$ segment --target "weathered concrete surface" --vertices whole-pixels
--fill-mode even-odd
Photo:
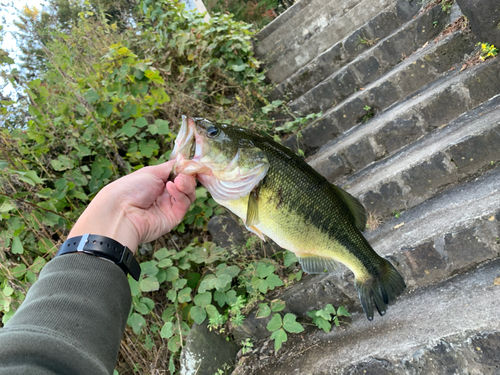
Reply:
[[[496,353],[500,345],[500,320],[497,315],[500,310],[500,286],[493,285],[500,272],[500,260],[497,259],[481,267],[438,284],[406,293],[389,310],[385,317],[378,317],[372,322],[367,321],[363,314],[354,314],[350,323],[328,333],[308,327],[302,335],[292,335],[277,355],[273,355],[272,351],[256,349],[251,357],[247,358],[234,374],[324,374],[452,374],[498,374],[499,358]]]
[[[346,118],[356,112],[363,113],[362,105],[367,105],[358,97],[330,112],[321,120],[309,126],[302,132],[303,136],[302,141],[309,149],[323,146],[309,162],[320,173],[332,181],[338,181],[342,176],[338,170],[331,169],[330,158],[335,155],[341,157],[341,167],[343,171],[353,171],[389,155],[409,142],[414,141],[422,135],[444,126],[464,112],[477,106],[500,92],[500,78],[499,59],[495,59],[458,74],[451,72],[448,79],[434,85],[380,114],[369,122],[360,124],[341,136],[334,139],[335,135],[340,133],[335,119],[345,115]],[[362,154],[357,154],[355,146],[362,142],[365,146]],[[401,136],[406,140],[392,140],[393,136]],[[372,88],[367,88],[368,94]],[[327,139],[334,140],[328,143]]]
[[[372,137],[361,138],[365,140],[353,144],[365,146],[364,150],[359,151],[356,157],[366,159],[359,165],[366,168],[346,178],[340,174],[349,172],[353,167],[346,168],[347,161],[352,159],[349,153],[353,151],[353,146],[345,145],[340,153],[344,161],[335,164],[329,163],[331,159],[323,157],[319,160],[313,160],[310,164],[323,174],[332,182],[341,186],[347,186],[351,193],[362,201],[368,211],[386,217],[394,211],[403,211],[435,195],[448,186],[471,178],[499,165],[500,159],[500,125],[498,121],[500,114],[500,95],[453,121],[449,124],[416,140],[421,133],[410,121],[402,121],[402,127],[394,129],[391,121]],[[375,158],[366,153],[374,145],[385,144],[379,138],[381,134],[388,137],[386,143],[393,146],[392,137],[396,140],[406,139],[408,146],[386,158],[367,167]],[[393,131],[387,132],[387,127]]]
[[[264,42],[257,44],[256,55],[262,60],[269,61],[270,66],[266,75],[272,82],[277,83],[281,82],[324,51],[367,22],[382,10],[393,4],[391,0],[350,0],[348,1],[331,1],[325,4],[319,15],[309,21],[306,26],[299,27],[296,24],[286,37],[280,40],[280,44],[275,44],[271,47],[265,46],[268,53],[262,50]],[[294,39],[294,35],[300,30],[301,35]]]
[[[212,375],[217,374],[218,369],[223,369],[224,363],[228,369],[222,373],[227,374],[231,373],[230,369],[234,367],[235,358],[239,347],[234,342],[225,340],[224,337],[212,331],[209,331],[207,327],[208,321],[200,325],[196,324],[193,325],[190,332],[187,337],[186,344],[182,350],[180,359],[181,365],[181,374],[186,375]]]
[[[339,102],[354,93],[362,87],[365,91],[359,96],[361,100],[369,102],[373,110],[381,111],[396,101],[403,98],[429,83],[446,74],[450,69],[463,61],[464,56],[470,53],[474,47],[468,36],[462,33],[457,33],[436,43],[432,43],[425,49],[421,51],[394,68],[401,58],[390,61],[385,55],[388,42],[411,50],[412,44],[404,41],[392,40],[380,43],[380,48],[374,48],[343,68],[333,75],[316,86],[289,105],[291,109],[300,113],[313,113],[330,110],[334,104]],[[371,86],[367,85],[394,67],[390,75],[379,81],[379,85]],[[398,34],[409,39],[413,39],[413,32]],[[394,51],[391,56],[397,57],[402,55]],[[341,124],[342,128],[346,128],[347,124]],[[348,121],[352,119],[346,117],[344,121]],[[359,121],[359,117],[352,120]],[[416,50],[416,43],[413,46]],[[397,48],[401,51],[402,47]]]
[[[472,50],[472,45],[465,42],[459,34],[442,40],[428,56],[424,49],[385,75],[365,87],[363,91],[358,91],[331,109],[325,112],[322,117],[301,131],[302,137],[299,143],[308,156],[330,141],[357,125],[367,121],[367,114],[374,113],[379,117],[378,113],[394,105],[397,101],[401,101],[411,95],[415,98],[405,102],[404,106],[409,107],[418,99],[426,108],[415,109],[420,113],[419,119],[433,123],[440,121],[436,126],[440,126],[458,115],[457,109],[470,109],[490,97],[481,94],[480,87],[491,96],[498,92],[487,82],[472,81],[466,70],[459,75],[461,64],[460,59],[448,57],[456,53],[462,53],[462,59],[467,50]],[[456,82],[468,78],[467,84],[464,82],[465,90],[469,90],[469,86],[474,86],[471,93],[476,98],[471,100],[465,97],[452,85]],[[447,94],[439,94],[443,100],[435,101],[433,95],[438,95],[436,90],[449,88]],[[494,82],[498,82],[496,65],[490,69],[491,78]],[[478,67],[474,67],[471,71],[481,70],[496,61],[492,61]],[[292,137],[284,143],[289,147],[295,144]],[[426,84],[435,86],[433,90],[428,89],[422,94]],[[447,82],[433,81],[441,77],[441,81],[450,77]],[[391,108],[393,115],[402,109],[397,109]],[[454,80],[450,78],[461,75],[461,77]],[[448,42],[452,48],[447,50]],[[458,47],[458,51],[454,51],[453,47]],[[447,118],[444,114],[453,116]],[[451,99],[459,102],[447,101]]]
[[[500,46],[500,3],[496,0],[483,0],[479,1],[475,0],[457,0],[458,3],[463,12],[467,17],[470,23],[472,31],[477,37],[480,42],[484,42]]]
[[[394,8],[390,8],[380,13],[354,32],[325,51],[284,81],[277,85],[271,94],[272,100],[285,98],[289,100],[296,99],[361,55],[357,67],[364,71],[363,65],[370,65],[370,61],[374,59],[380,66],[380,72],[386,71],[400,61],[403,55],[408,56],[423,44],[416,44],[424,37],[430,40],[439,34],[449,21],[449,17],[437,7],[431,9],[407,23],[404,27],[397,29],[417,13],[421,5],[407,0],[399,0]],[[346,75],[350,78],[350,70],[344,67],[335,80],[344,81]],[[356,81],[350,89],[344,88],[349,94],[353,93],[355,88],[362,87],[366,82],[361,83]],[[389,52],[391,53],[390,60],[381,59]],[[360,79],[367,74],[360,74]],[[330,103],[334,102],[335,98],[331,98]],[[331,81],[335,77],[330,77]]]
[[[265,39],[269,37],[272,39],[278,39],[281,37],[277,34],[273,34],[279,29],[284,26],[287,22],[298,15],[302,10],[312,6],[316,6],[319,4],[318,1],[308,0],[302,0],[297,2],[276,18],[262,29],[255,35],[255,39],[261,42]]]

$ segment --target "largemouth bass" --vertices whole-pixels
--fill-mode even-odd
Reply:
[[[295,253],[304,271],[313,274],[335,271],[341,262],[355,274],[355,284],[364,312],[369,320],[373,320],[374,304],[380,315],[384,315],[388,304],[401,294],[406,286],[404,280],[391,263],[378,255],[360,232],[366,227],[366,214],[362,204],[345,191],[329,182],[289,149],[264,136],[250,130],[212,122],[203,118],[187,118],[183,116],[182,124],[170,158],[177,161],[174,167],[174,174],[182,173],[193,174],[208,190],[216,202],[230,210],[244,220],[247,228],[264,239],[264,235],[273,239],[278,245]]]

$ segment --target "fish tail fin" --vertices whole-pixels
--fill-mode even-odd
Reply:
[[[385,315],[387,305],[395,300],[397,296],[401,294],[407,286],[399,273],[389,261],[382,259],[381,269],[378,278],[377,276],[373,276],[367,280],[355,280],[355,286],[361,302],[362,307],[369,321],[373,320],[374,312],[373,303],[381,316]]]

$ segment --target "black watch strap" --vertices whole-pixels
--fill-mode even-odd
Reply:
[[[58,256],[71,253],[79,252],[107,259],[115,263],[124,271],[127,276],[128,272],[138,282],[141,271],[139,264],[130,249],[111,238],[99,235],[85,234],[84,235],[70,238],[65,241],[60,247],[55,256]]]

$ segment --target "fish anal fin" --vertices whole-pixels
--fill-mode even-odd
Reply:
[[[333,189],[347,206],[352,215],[354,220],[354,224],[360,231],[364,231],[366,228],[366,221],[367,221],[365,208],[363,206],[355,197],[348,193],[344,190],[332,184]]]
[[[332,273],[339,269],[340,267],[339,263],[333,259],[326,257],[322,257],[315,255],[301,253],[296,255],[304,271],[310,274],[317,274]]]
[[[258,200],[259,199],[260,183],[250,192],[249,197],[247,211],[247,215],[245,223],[248,227],[254,226],[259,223]]]

